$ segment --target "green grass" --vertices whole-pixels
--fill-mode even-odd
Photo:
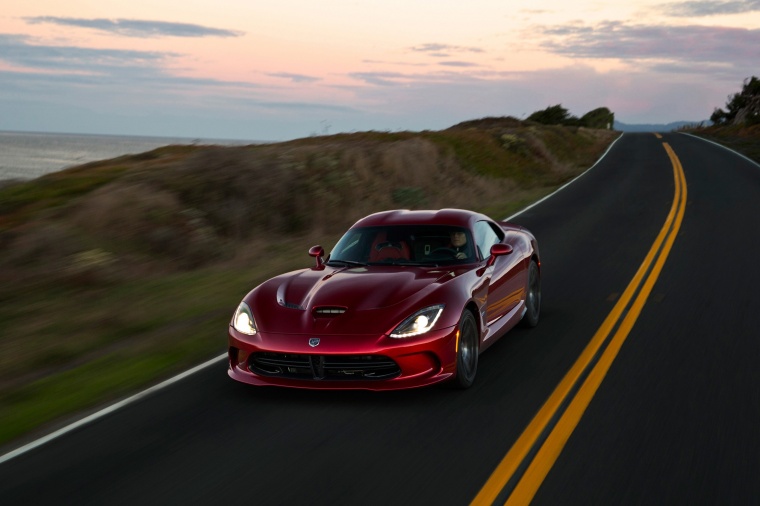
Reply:
[[[32,219],[40,212],[67,204],[73,199],[86,194],[104,185],[114,181],[138,167],[144,162],[152,162],[160,165],[200,150],[203,146],[172,145],[135,155],[127,155],[108,160],[92,162],[43,176],[27,182],[0,187],[0,231]]]
[[[0,312],[3,332],[3,386],[0,390],[0,445],[65,415],[99,406],[226,351],[226,329],[233,311],[247,291],[274,273],[311,266],[312,262],[302,247],[280,245],[278,256],[248,269],[214,268],[177,274],[150,280],[140,280],[110,287],[86,289],[66,288],[52,285],[43,290],[38,288],[14,300],[6,299]],[[13,377],[31,374],[27,381],[13,381]],[[49,299],[43,303],[33,300],[41,294]],[[42,311],[45,315],[44,323],[35,323]]]
[[[57,207],[68,202],[73,198],[83,195],[116,179],[128,170],[127,166],[115,165],[86,171],[69,173],[64,176],[60,173],[55,173],[27,182],[0,188],[0,229],[22,222],[31,218],[41,211]]]
[[[0,445],[27,432],[34,427],[41,426],[58,418],[76,411],[89,408],[98,403],[127,393],[145,384],[147,378],[152,378],[164,374],[168,371],[180,369],[184,363],[182,350],[167,350],[162,353],[155,352],[147,355],[127,356],[114,353],[59,374],[49,376],[6,394],[0,400],[0,418],[3,422],[0,426]]]
[[[503,177],[507,176],[500,169],[507,168],[513,166],[509,162],[509,152],[500,148],[486,132],[475,130],[471,131],[452,131],[431,132],[424,135],[445,150],[449,150],[465,169],[481,175],[496,177]]]

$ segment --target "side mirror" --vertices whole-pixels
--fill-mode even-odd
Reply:
[[[495,262],[497,257],[507,255],[513,253],[513,248],[507,244],[498,243],[491,246],[490,255],[486,266],[492,266]]]
[[[324,248],[319,245],[315,245],[309,249],[308,254],[316,259],[316,269],[323,269],[324,265],[322,261],[322,257],[324,256]]]

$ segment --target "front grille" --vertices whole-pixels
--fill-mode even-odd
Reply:
[[[322,380],[381,380],[394,378],[402,372],[396,363],[388,357],[372,355],[319,355],[265,352],[253,353],[249,360],[249,369],[256,374],[297,379]]]

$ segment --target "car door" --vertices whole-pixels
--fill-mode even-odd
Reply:
[[[513,253],[498,257],[492,267],[491,278],[489,284],[486,306],[486,324],[490,326],[510,312],[521,300],[524,282],[519,276],[519,265],[523,258],[522,252],[516,249]],[[497,243],[504,242],[507,238],[501,227],[489,221],[478,221],[475,226],[474,231],[476,244],[483,258],[489,259],[491,246]]]

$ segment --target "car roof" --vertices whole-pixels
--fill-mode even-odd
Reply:
[[[404,225],[443,225],[463,227],[471,229],[475,222],[482,220],[491,220],[487,216],[471,211],[459,209],[442,209],[440,210],[394,210],[381,212],[370,215],[356,222],[351,228],[381,226]]]

